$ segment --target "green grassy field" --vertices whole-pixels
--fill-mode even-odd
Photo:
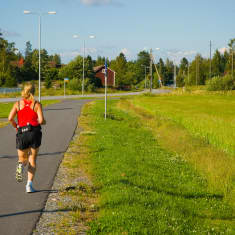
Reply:
[[[162,147],[159,143],[153,131],[147,126],[147,122],[143,123],[140,118],[127,110],[122,110],[116,105],[118,101],[113,101],[108,105],[109,109],[108,118],[105,122],[103,114],[104,110],[104,105],[102,101],[97,101],[95,106],[89,109],[84,115],[87,119],[92,120],[89,124],[95,134],[91,136],[88,144],[92,167],[93,180],[100,195],[99,205],[99,215],[97,219],[90,223],[90,228],[89,234],[232,234],[235,228],[234,219],[234,209],[225,199],[221,191],[211,190],[208,186],[208,182],[206,177],[198,172],[190,163],[186,161],[177,153]],[[139,102],[138,98],[134,101]]]
[[[134,98],[129,102],[136,108],[140,108],[142,113],[146,112],[153,117],[155,124],[154,128],[163,146],[168,149],[181,155],[184,159],[193,164],[195,168],[207,178],[209,185],[212,189],[219,190],[226,196],[235,207],[235,161],[234,146],[235,128],[234,124],[235,120],[234,114],[235,102],[235,96],[231,95],[212,94],[196,95],[185,95],[169,95],[148,97],[144,96]]]
[[[155,96],[154,98],[145,96],[133,100],[133,104],[137,106],[142,107],[147,110],[152,114],[158,116],[169,119],[184,127],[195,136],[202,138],[209,143],[222,150],[229,153],[234,154],[235,124],[235,96],[231,95],[186,95],[174,96],[168,95],[170,96]]]

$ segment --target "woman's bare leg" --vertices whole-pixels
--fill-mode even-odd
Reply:
[[[24,150],[18,150],[20,149],[17,150],[18,154],[18,161],[22,163],[24,166],[27,165],[28,161],[29,154],[28,154],[30,149],[29,148]]]
[[[21,150],[18,149],[18,162],[16,170],[16,178],[17,182],[22,182],[23,180],[23,174],[24,166],[26,166],[28,161],[28,159],[29,153],[28,155],[29,149]]]
[[[30,150],[31,152],[29,157],[28,174],[28,182],[31,181],[32,183],[36,170],[36,164],[37,154],[39,150],[39,148],[35,149],[31,148]]]

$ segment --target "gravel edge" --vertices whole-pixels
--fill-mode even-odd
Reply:
[[[70,187],[72,185],[76,185],[79,183],[84,183],[90,185],[92,185],[90,181],[83,172],[79,172],[75,178],[69,175],[67,167],[63,164],[64,160],[66,154],[72,154],[73,150],[70,144],[68,148],[64,155],[64,156],[61,162],[55,177],[53,185],[50,193],[49,193],[47,201],[44,209],[41,214],[40,218],[36,226],[36,227],[32,233],[34,235],[47,235],[58,234],[58,233],[62,234],[66,234],[66,231],[58,230],[57,224],[63,223],[64,219],[71,220],[70,211],[72,210],[62,210],[59,205],[63,204],[69,206],[71,203],[70,198],[62,196],[61,192],[64,192],[66,188]],[[73,223],[71,224],[74,234],[78,234],[85,235],[88,228],[81,222],[76,224]],[[75,131],[75,133],[71,141],[75,140],[75,139],[79,138],[80,134],[82,130],[78,125]]]

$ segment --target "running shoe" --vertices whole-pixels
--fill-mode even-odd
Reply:
[[[16,181],[18,182],[22,182],[23,180],[23,173],[24,169],[23,164],[19,162],[16,169]]]
[[[26,191],[27,193],[31,193],[36,192],[36,191],[31,184],[27,184],[26,187]]]

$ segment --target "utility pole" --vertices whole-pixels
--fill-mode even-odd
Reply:
[[[146,88],[146,65],[145,67],[145,90]]]
[[[174,61],[174,86],[176,89],[176,63]]]
[[[199,70],[199,55],[197,55],[196,64],[196,87],[198,84]]]
[[[188,63],[188,86],[189,84],[189,61]]]
[[[83,47],[83,70],[82,85],[82,97],[84,94],[84,84],[85,70],[85,40],[84,38]]]
[[[233,78],[233,47],[231,48],[232,56],[232,80]]]
[[[106,121],[107,113],[107,59],[105,56],[105,119]]]
[[[146,75],[146,69],[150,67],[148,66],[144,66],[146,65],[141,64],[142,68],[143,66],[145,70],[145,90],[147,88]]]
[[[152,91],[152,61],[153,63],[152,58],[152,49],[150,49],[150,94]]]
[[[211,80],[211,68],[212,70],[211,65],[211,48],[212,44],[211,43],[211,39],[210,42],[210,66],[209,77]]]

